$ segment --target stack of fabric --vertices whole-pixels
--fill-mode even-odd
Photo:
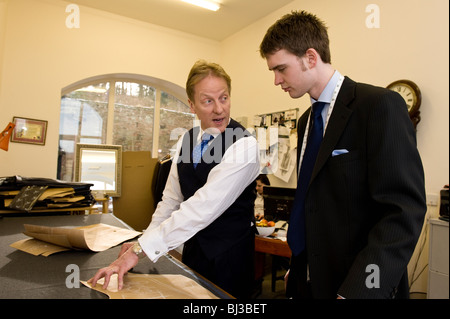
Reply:
[[[95,202],[90,189],[93,184],[77,182],[67,182],[53,179],[43,178],[34,178],[18,176],[12,176],[8,177],[0,177],[0,210],[22,211],[26,212],[44,210],[56,211],[64,209],[91,207]]]

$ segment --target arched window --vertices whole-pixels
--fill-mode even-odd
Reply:
[[[90,78],[75,83],[63,89],[61,95],[61,101],[58,170],[58,180],[73,181],[75,151],[77,143],[122,145],[123,151],[151,151],[153,157],[161,158],[168,154],[173,155],[174,147],[180,135],[193,126],[195,116],[190,111],[184,89],[170,82],[146,76],[125,74],[116,74]]]

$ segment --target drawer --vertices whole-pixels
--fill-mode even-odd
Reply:
[[[429,279],[427,298],[430,299],[449,299],[449,276],[441,273],[437,273],[432,271],[430,271],[428,281]]]
[[[432,220],[430,223],[430,258],[429,262],[430,270],[449,275],[449,229],[448,222],[436,221]]]

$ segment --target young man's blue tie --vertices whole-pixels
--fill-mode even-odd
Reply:
[[[205,150],[207,149],[207,144],[210,143],[208,142],[214,138],[213,136],[207,133],[204,133],[202,136],[202,140],[193,150],[193,164],[195,169],[198,163],[199,163],[202,156]]]
[[[294,256],[298,255],[305,249],[305,199],[308,187],[316,160],[317,155],[323,138],[323,121],[321,113],[325,105],[323,102],[315,102],[312,107],[312,127],[310,131],[300,170],[295,197],[290,217],[287,238],[288,243]]]

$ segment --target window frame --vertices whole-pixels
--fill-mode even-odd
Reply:
[[[91,77],[81,80],[64,87],[61,91],[61,98],[66,95],[76,90],[90,85],[94,85],[103,82],[109,82],[108,103],[108,123],[114,123],[115,85],[116,82],[132,82],[150,86],[156,89],[155,105],[153,117],[153,126],[152,149],[151,153],[153,158],[158,158],[158,152],[160,129],[160,119],[161,97],[162,91],[173,96],[185,104],[189,107],[187,95],[184,88],[174,83],[164,80],[146,75],[123,73],[118,73],[116,74],[108,74]],[[106,139],[105,144],[112,144],[113,138],[113,125],[107,124]]]

